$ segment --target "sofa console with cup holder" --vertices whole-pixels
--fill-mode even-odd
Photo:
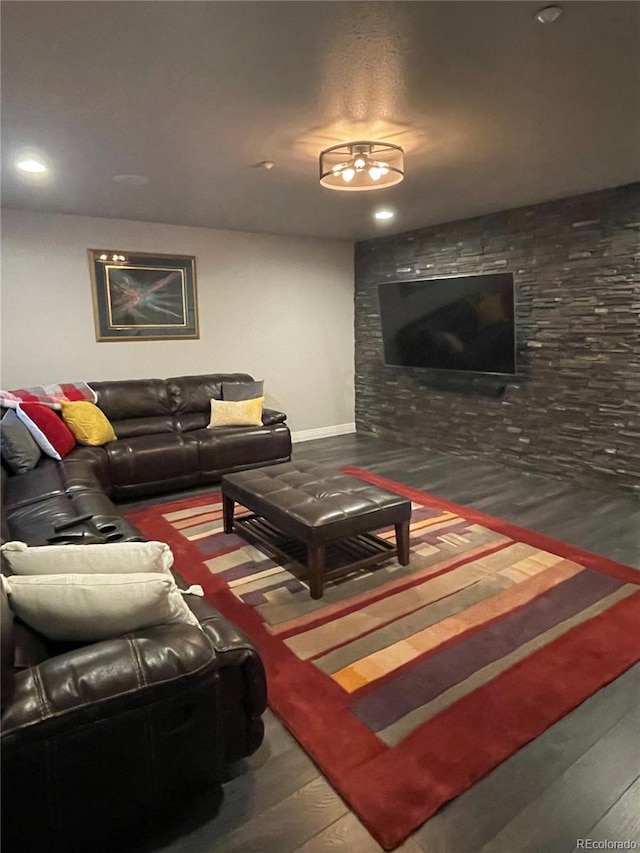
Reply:
[[[87,849],[118,849],[118,837],[142,831],[177,807],[180,801],[206,789],[219,790],[231,763],[254,752],[262,741],[266,690],[264,667],[254,647],[236,627],[199,597],[183,596],[199,624],[159,624],[95,642],[53,640],[33,629],[11,609],[11,581],[2,585],[2,839],[6,853],[25,850],[70,853]],[[114,543],[145,543],[145,537],[119,511],[115,502],[218,482],[224,473],[288,461],[292,444],[283,413],[263,409],[260,424],[210,427],[211,399],[221,400],[224,383],[253,382],[245,373],[201,376],[91,383],[100,409],[113,425],[117,438],[101,446],[77,446],[60,460],[44,456],[24,474],[2,470],[2,539],[32,546],[82,544],[105,548]],[[2,573],[13,574],[4,551]],[[62,556],[65,547],[52,549]]]

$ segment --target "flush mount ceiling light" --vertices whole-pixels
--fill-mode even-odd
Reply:
[[[321,185],[330,189],[345,191],[364,191],[392,186],[402,181],[404,177],[404,153],[402,148],[390,143],[366,141],[358,141],[333,146],[322,151],[319,160]]]

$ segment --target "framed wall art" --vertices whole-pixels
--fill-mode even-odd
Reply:
[[[184,339],[199,339],[195,260],[193,256],[158,254],[113,250],[88,249],[93,293],[94,316],[97,341]]]

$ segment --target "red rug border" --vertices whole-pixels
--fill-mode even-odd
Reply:
[[[592,563],[591,567],[620,579],[637,584],[640,576],[639,570],[604,556],[558,540],[546,535],[484,513],[469,507],[458,504],[412,487],[406,486],[355,466],[346,466],[343,471],[380,487],[402,495],[423,504],[425,498],[439,508],[454,512],[467,520],[480,524],[506,536],[560,556],[578,563]]]
[[[640,614],[640,594],[633,595],[530,656],[481,688],[487,706],[504,708],[505,696],[518,705],[518,678],[529,681],[531,667],[557,675],[558,655],[572,646],[583,651],[586,638],[592,656],[579,655],[580,667],[570,661],[562,679],[555,679],[551,692],[548,685],[525,721],[518,716],[519,730],[497,756],[478,749],[471,764],[464,736],[447,737],[447,727],[455,720],[478,741],[477,733],[484,725],[488,739],[496,737],[496,713],[487,714],[476,701],[477,690],[419,728],[397,747],[388,748],[347,709],[352,698],[309,662],[301,661],[282,643],[282,637],[271,635],[256,611],[239,601],[219,578],[209,572],[195,543],[188,542],[161,514],[210,503],[214,492],[202,496],[157,504],[150,510],[134,510],[126,514],[134,521],[145,516],[145,534],[169,542],[176,558],[176,568],[192,583],[201,583],[211,603],[248,634],[259,647],[267,668],[271,706],[381,845],[388,850],[394,849],[446,802],[455,797],[598,690],[627,670],[640,657],[632,630],[627,631],[627,640],[620,643],[620,623],[636,624]],[[637,584],[640,574],[630,567],[360,469],[352,466],[344,471],[421,503],[446,509],[507,536]],[[397,815],[398,796],[405,796],[414,804],[404,815]],[[437,778],[437,767],[447,765],[446,784]],[[328,714],[339,721],[339,726],[326,727]],[[618,641],[614,649],[606,638],[612,631]],[[396,780],[399,766],[405,781],[398,787]],[[610,624],[612,611],[619,618],[614,630]],[[349,751],[350,767],[344,768],[345,748]],[[298,692],[289,690],[292,682],[298,686]],[[182,562],[190,568],[183,572]]]

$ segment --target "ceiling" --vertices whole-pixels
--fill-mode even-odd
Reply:
[[[533,15],[545,2],[278,2],[55,2],[4,2],[2,6],[2,204],[11,208],[248,231],[350,239],[363,239],[640,180],[640,4],[635,2],[564,2],[564,14],[554,24],[540,25]],[[388,140],[405,147],[406,179],[396,187],[364,193],[335,192],[318,184],[318,154],[323,147],[355,139]],[[14,168],[16,154],[29,147],[38,150],[52,165],[44,179],[21,177]],[[396,209],[396,218],[385,226],[371,220],[373,211],[381,205]],[[141,186],[115,183],[115,175],[143,175],[149,182]],[[276,163],[270,172],[254,165],[266,159]]]

